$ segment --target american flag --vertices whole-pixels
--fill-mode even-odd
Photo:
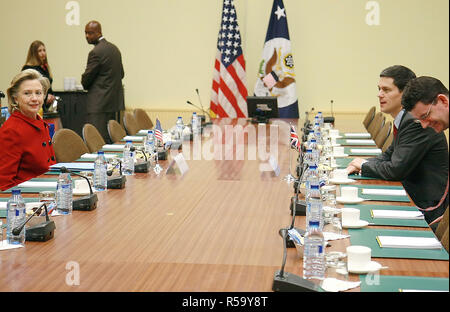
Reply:
[[[291,147],[297,149],[295,150],[300,151],[300,144],[298,136],[295,129],[293,125],[291,125],[290,137],[290,141]]]
[[[219,32],[217,44],[217,52],[215,61],[210,109],[217,117],[244,118],[248,116],[246,100],[247,96],[245,62],[241,46],[241,41],[240,32],[233,0],[224,0],[221,24],[221,28]]]
[[[159,119],[156,119],[156,125],[154,130],[154,134],[156,139],[163,143],[163,138],[161,125]]]

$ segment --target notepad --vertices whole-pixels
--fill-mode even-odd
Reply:
[[[371,137],[370,133],[346,133],[343,135],[347,138],[369,138]]]
[[[144,130],[140,130],[139,129],[138,134],[143,134],[144,135],[148,134],[148,131],[152,129],[142,129]]]
[[[106,150],[113,150],[124,149],[125,145],[115,144],[107,144],[101,147],[103,148],[101,149]]]
[[[376,154],[381,154],[382,152],[382,150],[377,148],[374,148],[370,149],[350,149],[351,154],[352,153],[365,154],[371,154],[369,155]]]
[[[415,211],[395,210],[381,210],[383,209],[376,210],[372,210],[371,208],[371,214],[373,218],[377,218],[396,219],[400,219],[417,220],[424,219],[424,218],[423,214],[419,211]]]
[[[81,159],[86,159],[97,158],[98,154],[90,153],[86,153],[80,156]],[[107,159],[111,159],[115,157],[119,157],[118,156],[117,154],[104,154],[105,158]]]
[[[57,182],[55,181],[48,182],[42,181],[25,181],[27,182],[20,183],[18,186],[18,187],[23,188],[33,188],[48,187],[52,187],[56,188],[57,184]]]
[[[397,196],[407,196],[407,194],[405,190],[393,189],[375,189],[363,188],[362,190],[362,194],[365,195],[378,195]]]
[[[399,248],[422,249],[441,249],[442,247],[441,243],[434,237],[413,237],[391,236],[376,236],[377,240],[381,248]]]
[[[51,166],[50,167],[50,168],[55,169],[59,169],[62,167],[66,167],[67,169],[78,170],[93,170],[94,168],[94,163],[89,163],[75,162],[73,163],[58,163]]]
[[[126,141],[130,140],[133,141],[143,141],[144,139],[144,137],[142,136],[126,136],[121,140]]]
[[[346,143],[351,144],[375,144],[375,142],[371,139],[345,139]]]

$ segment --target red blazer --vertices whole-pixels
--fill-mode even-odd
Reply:
[[[0,189],[3,191],[44,173],[49,170],[49,166],[56,163],[52,142],[49,133],[48,125],[39,115],[37,120],[30,119],[16,110],[5,123],[0,128]]]

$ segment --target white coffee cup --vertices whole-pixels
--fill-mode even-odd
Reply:
[[[333,149],[333,154],[336,155],[344,155],[344,147],[340,146],[334,146]]]
[[[347,208],[345,207],[341,209],[341,211],[342,223],[348,225],[357,224],[360,220],[360,210],[356,208]]]
[[[333,172],[333,178],[337,180],[347,180],[348,178],[348,176],[347,169],[335,169]]]
[[[357,199],[358,197],[358,188],[356,187],[341,187],[341,195],[343,198],[350,199]]]
[[[75,189],[80,190],[89,190],[89,186],[87,181],[84,179],[74,179]]]
[[[356,246],[350,246],[346,248],[347,258],[347,265],[349,269],[357,271],[362,271],[366,270],[369,265],[371,261],[371,248],[364,246],[360,246],[354,245]]]

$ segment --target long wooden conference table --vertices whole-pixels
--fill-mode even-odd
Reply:
[[[161,173],[158,177],[153,171],[127,177],[126,188],[119,190],[111,189],[98,193],[98,208],[92,211],[74,211],[72,215],[53,217],[56,227],[54,238],[46,242],[26,242],[24,248],[0,251],[0,291],[51,292],[76,292],[80,291],[121,292],[271,292],[275,272],[280,269],[283,256],[283,243],[278,231],[289,226],[292,218],[289,207],[293,191],[293,184],[282,180],[290,172],[294,173],[298,154],[293,150],[289,152],[289,132],[280,132],[278,147],[279,176],[269,171],[260,171],[261,160],[249,160],[245,152],[245,160],[186,160],[190,170],[183,175]],[[381,275],[432,277],[449,277],[449,262],[440,260],[373,258],[387,268],[380,271]],[[302,276],[302,261],[294,248],[288,248],[285,271]],[[336,121],[336,129],[364,130],[361,122],[356,121]],[[349,239],[331,241],[330,250],[344,251],[351,244]],[[357,184],[400,185],[400,183],[375,180],[358,180]],[[251,124],[245,121],[215,120],[216,125]],[[305,216],[296,216],[295,227],[305,228]],[[74,263],[78,269],[79,283],[73,286]],[[414,205],[410,203],[370,202],[389,205]],[[349,281],[359,281],[359,274],[349,274]],[[299,136],[303,120],[292,120],[297,125]],[[170,159],[159,163],[165,168],[170,164]],[[56,176],[42,174],[41,178],[55,178]],[[9,197],[8,193],[1,193],[0,197]],[[23,194],[35,198],[39,194]],[[351,291],[360,291],[359,287]]]

